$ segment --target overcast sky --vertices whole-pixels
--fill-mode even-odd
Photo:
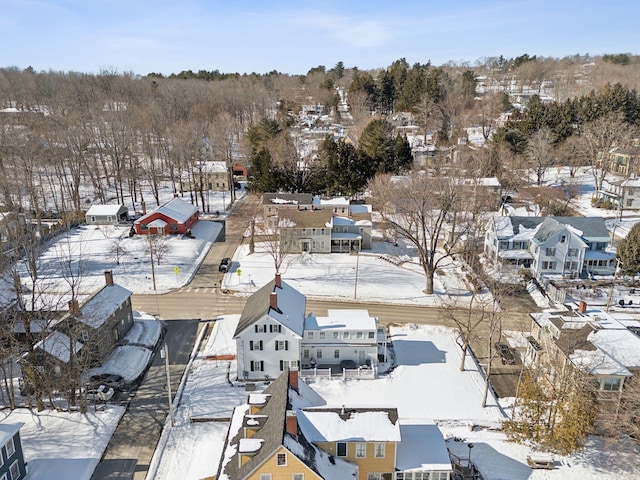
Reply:
[[[438,65],[451,61],[475,63],[479,58],[497,56],[514,57],[524,53],[548,57],[561,57],[575,54],[640,53],[640,2],[636,0],[510,0],[384,0],[315,0],[0,0],[0,66],[94,73],[106,68],[143,74],[154,72],[166,74],[187,70],[218,70],[222,72],[263,73],[274,70],[284,73],[303,74],[319,64],[331,68],[340,60],[347,67],[366,69],[384,67],[403,57],[411,64],[417,62]]]

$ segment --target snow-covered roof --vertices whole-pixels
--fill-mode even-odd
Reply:
[[[20,429],[25,424],[22,422],[18,422],[16,423],[0,423],[0,445],[5,445]]]
[[[295,456],[303,460],[305,464],[309,464],[323,479],[340,480],[354,480],[357,476],[358,468],[355,464],[333,456],[313,445],[307,445],[307,448],[298,440],[289,435],[285,435],[283,445]]]
[[[400,430],[402,441],[397,445],[396,468],[403,471],[452,471],[452,467],[442,433],[436,424],[417,423],[410,423],[406,419],[400,426]]]
[[[146,221],[152,214],[160,212],[170,218],[175,220],[180,223],[183,223],[198,211],[198,208],[190,203],[178,197],[174,197],[174,198],[135,221],[136,224],[147,223]]]
[[[196,172],[211,173],[227,173],[227,169],[226,162],[222,161],[207,161],[196,164],[195,169]]]
[[[323,199],[325,198],[320,198],[319,200],[319,204],[322,205],[334,205],[332,206],[341,205],[348,206],[350,202],[347,198],[343,197],[333,197],[335,198]]]
[[[107,215],[117,216],[122,211],[126,212],[128,210],[122,205],[119,204],[115,205],[92,205],[88,210],[86,214],[88,216],[109,216]]]
[[[83,323],[93,328],[97,328],[105,322],[131,295],[130,291],[116,284],[105,286],[81,307],[81,317],[78,319]]]
[[[155,228],[163,228],[167,226],[167,222],[159,218],[154,220],[148,224],[148,227]]]
[[[606,329],[597,330],[590,334],[588,338],[596,347],[609,355],[626,367],[631,368],[640,368],[640,338],[629,329]]]
[[[632,376],[631,372],[619,362],[601,350],[586,350],[576,349],[569,357],[573,364],[584,369],[589,373],[593,375],[605,375]]]
[[[280,282],[280,287],[276,286],[276,281],[274,279],[249,297],[243,309],[239,323],[235,333],[234,338],[247,328],[265,316],[268,315],[275,320],[302,338],[304,326],[304,320],[306,308],[306,297],[301,293],[281,279]],[[272,293],[276,294],[277,309],[271,308],[270,298]]]
[[[305,319],[304,330],[375,330],[377,327],[377,318],[370,316],[368,311],[363,309],[327,309],[327,317],[317,317],[312,313]]]
[[[259,438],[244,438],[239,440],[238,451],[240,453],[253,453],[259,450],[263,444],[264,440]]]
[[[358,441],[384,441],[397,442],[401,441],[400,429],[396,407],[365,407],[361,408],[353,407],[313,407],[298,411],[298,424],[305,437],[311,442]]]
[[[58,331],[54,331],[44,339],[35,344],[34,349],[39,349],[47,353],[65,363],[69,362],[70,358],[70,351],[71,339],[66,335]],[[79,352],[82,347],[82,343],[75,341],[74,352],[75,353]]]

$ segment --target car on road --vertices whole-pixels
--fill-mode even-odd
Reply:
[[[101,385],[96,388],[91,388],[86,391],[86,396],[87,400],[95,402],[99,401],[106,402],[110,400],[114,397],[115,393],[114,389],[105,385]]]
[[[505,365],[514,365],[516,362],[516,358],[515,354],[513,350],[510,346],[505,343],[500,342],[496,342],[495,344],[496,352],[500,355],[502,364]]]
[[[121,375],[104,373],[100,374],[92,375],[89,379],[89,385],[96,386],[105,385],[112,388],[116,391],[121,391],[125,387],[125,383],[124,379]]]
[[[231,259],[228,257],[226,257],[222,259],[219,265],[219,271],[222,272],[226,272],[229,270],[231,263]]]

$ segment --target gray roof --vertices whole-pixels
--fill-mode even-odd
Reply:
[[[313,195],[304,193],[263,193],[263,204],[276,205],[312,205],[313,201]]]
[[[288,372],[285,372],[276,379],[264,390],[264,394],[270,394],[268,401],[259,411],[259,415],[266,415],[261,429],[252,437],[263,440],[262,445],[256,454],[248,461],[240,467],[237,458],[237,451],[224,468],[224,473],[231,479],[241,480],[245,478],[257,467],[283,445],[286,415],[288,404],[288,393],[289,381]],[[237,446],[241,438],[244,438],[244,431],[241,427],[235,436],[230,443]]]
[[[535,229],[546,217],[517,216],[512,216],[510,217],[514,235],[519,234],[520,227],[528,229]]]
[[[559,222],[550,217],[545,217],[545,218],[537,230],[534,236],[534,240],[541,243],[545,242],[549,239],[557,235],[562,231],[566,230],[566,225]]]
[[[283,281],[280,282],[281,287],[277,287],[274,279],[249,297],[242,312],[238,325],[234,334],[234,339],[246,329],[265,316],[268,315],[281,324],[301,337],[303,334],[305,313],[306,309],[306,297],[301,293]],[[278,310],[270,308],[270,296],[272,292],[276,292]]]
[[[610,237],[603,218],[601,217],[573,217],[569,216],[547,217],[538,217],[514,216],[510,217],[514,236],[519,233],[520,227],[528,229],[533,229],[541,225],[535,235],[535,239],[540,242],[544,242],[549,238],[558,233],[567,225],[583,232],[582,238],[591,241],[608,241]]]

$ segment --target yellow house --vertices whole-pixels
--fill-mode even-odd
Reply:
[[[329,407],[321,404],[325,402],[303,381],[298,379],[298,371],[289,371],[282,374],[262,392],[249,394],[247,404],[235,409],[230,425],[222,458],[215,479],[220,480],[451,480],[452,468],[442,435],[436,425],[400,425],[396,407]],[[401,441],[405,435],[408,441]]]

